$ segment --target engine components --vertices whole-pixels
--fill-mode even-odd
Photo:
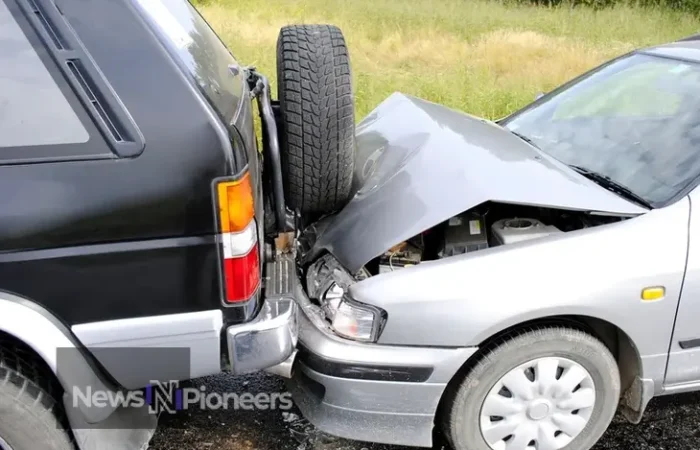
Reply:
[[[548,236],[555,233],[559,233],[562,231],[554,226],[546,225],[537,219],[523,218],[509,218],[500,220],[494,223],[491,228],[494,239],[499,244],[507,245],[526,240]]]
[[[439,257],[447,257],[461,254],[488,248],[488,240],[486,227],[484,217],[476,211],[470,211],[451,218],[447,223],[444,233],[444,244],[442,249],[439,253]]]
[[[408,242],[404,242],[394,247],[379,257],[379,274],[410,266],[419,264],[422,258],[422,254],[420,250]]]

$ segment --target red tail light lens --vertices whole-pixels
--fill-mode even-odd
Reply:
[[[258,245],[256,243],[247,254],[243,256],[224,259],[225,296],[227,303],[235,303],[249,300],[255,293],[260,283],[260,270]]]

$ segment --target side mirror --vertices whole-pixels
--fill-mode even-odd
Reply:
[[[545,94],[544,92],[540,92],[535,95],[535,101],[538,100],[544,96]]]

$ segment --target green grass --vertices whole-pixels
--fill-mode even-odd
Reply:
[[[582,8],[554,8],[505,5],[496,1],[460,0],[210,0],[199,8],[242,64],[255,66],[275,83],[275,53],[277,33],[281,26],[294,23],[333,23],[343,30],[350,50],[358,119],[363,117],[392,92],[397,91],[415,95],[481,116],[498,118],[530,102],[537,92],[544,92],[612,57],[637,47],[658,44],[698,32],[700,21],[693,16],[671,11],[634,8],[623,6],[598,11]]]

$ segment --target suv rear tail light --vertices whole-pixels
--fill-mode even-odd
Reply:
[[[228,181],[220,182],[217,186],[217,190],[222,251],[221,252],[223,260],[224,298],[227,303],[235,303],[247,301],[254,296],[260,286],[260,268],[258,240],[254,206],[253,191],[250,181],[249,173],[245,173],[241,178],[235,181]]]
[[[255,217],[253,192],[250,180],[250,176],[247,171],[241,178],[235,181],[230,181],[220,182],[217,187],[218,195],[219,213],[221,229],[222,233],[233,232],[238,232],[244,230]]]

